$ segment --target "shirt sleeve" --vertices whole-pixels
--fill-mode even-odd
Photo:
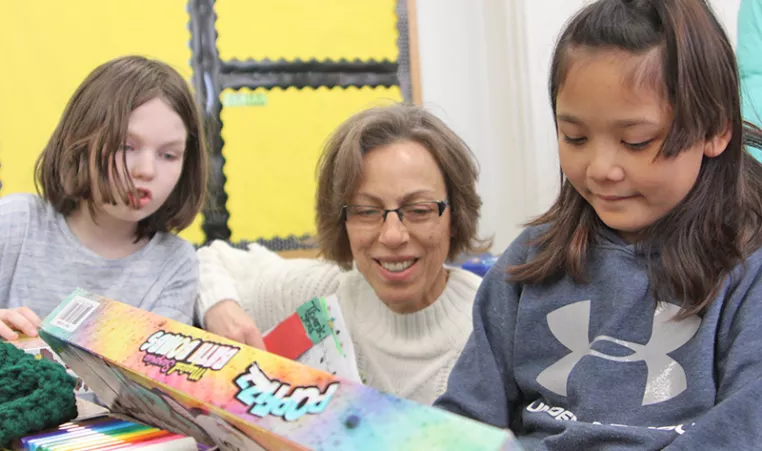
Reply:
[[[193,310],[198,288],[199,276],[199,270],[198,259],[192,246],[188,244],[180,259],[180,263],[161,292],[157,301],[151,310],[154,313],[187,324],[192,324],[193,318]]]
[[[528,235],[524,232],[505,252],[484,278],[476,295],[473,311],[473,330],[459,358],[450,375],[446,392],[433,405],[454,413],[501,428],[509,428],[511,407],[518,400],[519,390],[513,378],[513,352],[516,316],[521,289],[518,284],[508,281],[507,267],[524,262],[526,252],[523,245]]]
[[[31,204],[31,195],[8,195],[0,199],[0,309],[8,308],[10,300],[10,291],[23,244],[29,225],[32,213]]]
[[[748,278],[744,278],[734,290],[728,290],[731,294],[722,308],[714,352],[717,395],[715,406],[702,416],[683,434],[664,450],[727,449],[744,450],[758,449],[762,439],[762,409],[759,404],[762,399],[762,271],[758,262],[748,264],[746,268]],[[752,272],[756,268],[756,277]]]
[[[222,300],[232,300],[238,302],[254,319],[262,332],[269,330],[295,310],[297,306],[315,297],[332,294],[338,289],[340,269],[337,265],[320,259],[286,259],[258,244],[251,244],[248,250],[237,249],[222,241],[215,241],[211,245],[197,250],[200,264],[200,279],[199,294],[196,304],[198,318],[202,325],[207,311]]]

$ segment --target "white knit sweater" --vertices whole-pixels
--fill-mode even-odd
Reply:
[[[222,299],[238,300],[262,331],[268,330],[294,312],[299,305],[314,297],[337,294],[356,352],[359,372],[366,384],[380,390],[424,404],[430,404],[445,391],[448,376],[472,329],[472,303],[481,278],[474,274],[458,268],[450,269],[446,288],[436,302],[421,311],[410,314],[398,314],[389,310],[357,270],[343,272],[337,265],[318,259],[285,259],[259,245],[251,245],[248,252],[233,248],[220,240],[198,251],[200,266],[200,294],[197,303],[197,314],[202,321],[206,311]]]

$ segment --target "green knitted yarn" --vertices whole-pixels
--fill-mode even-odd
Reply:
[[[64,367],[57,363],[45,359],[40,360],[8,343],[0,342],[0,447],[9,447],[12,441],[23,436],[62,424],[76,417],[77,411],[74,389],[76,380],[67,373]]]

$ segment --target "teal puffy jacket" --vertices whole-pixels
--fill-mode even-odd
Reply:
[[[741,0],[738,16],[738,35],[737,56],[741,81],[741,92],[742,112],[745,120],[762,128],[762,0]],[[750,147],[749,150],[757,160],[762,162],[762,150]]]

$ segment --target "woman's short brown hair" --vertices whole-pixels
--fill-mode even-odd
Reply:
[[[344,269],[351,269],[353,258],[347,232],[342,216],[342,209],[356,190],[361,178],[364,155],[373,149],[403,141],[411,141],[422,145],[432,154],[444,176],[451,213],[451,236],[448,260],[453,262],[462,252],[481,252],[489,246],[491,240],[480,240],[477,235],[478,222],[482,201],[476,190],[478,167],[475,157],[465,142],[436,116],[422,108],[411,105],[395,104],[390,106],[372,108],[353,115],[338,127],[327,141],[318,164],[318,185],[316,201],[317,240],[322,256],[337,263]]]
[[[163,62],[138,56],[126,56],[109,61],[96,68],[79,86],[69,101],[58,124],[35,165],[35,179],[38,192],[62,215],[69,216],[84,200],[93,213],[97,207],[92,193],[94,186],[105,203],[120,198],[126,203],[128,193],[136,194],[131,180],[121,180],[116,171],[116,153],[125,141],[130,113],[149,100],[161,97],[181,118],[188,133],[181,176],[173,191],[159,210],[138,223],[137,239],[150,236],[159,231],[179,231],[189,226],[202,207],[206,191],[208,172],[208,163],[202,121],[195,101],[187,83],[177,71]]]

